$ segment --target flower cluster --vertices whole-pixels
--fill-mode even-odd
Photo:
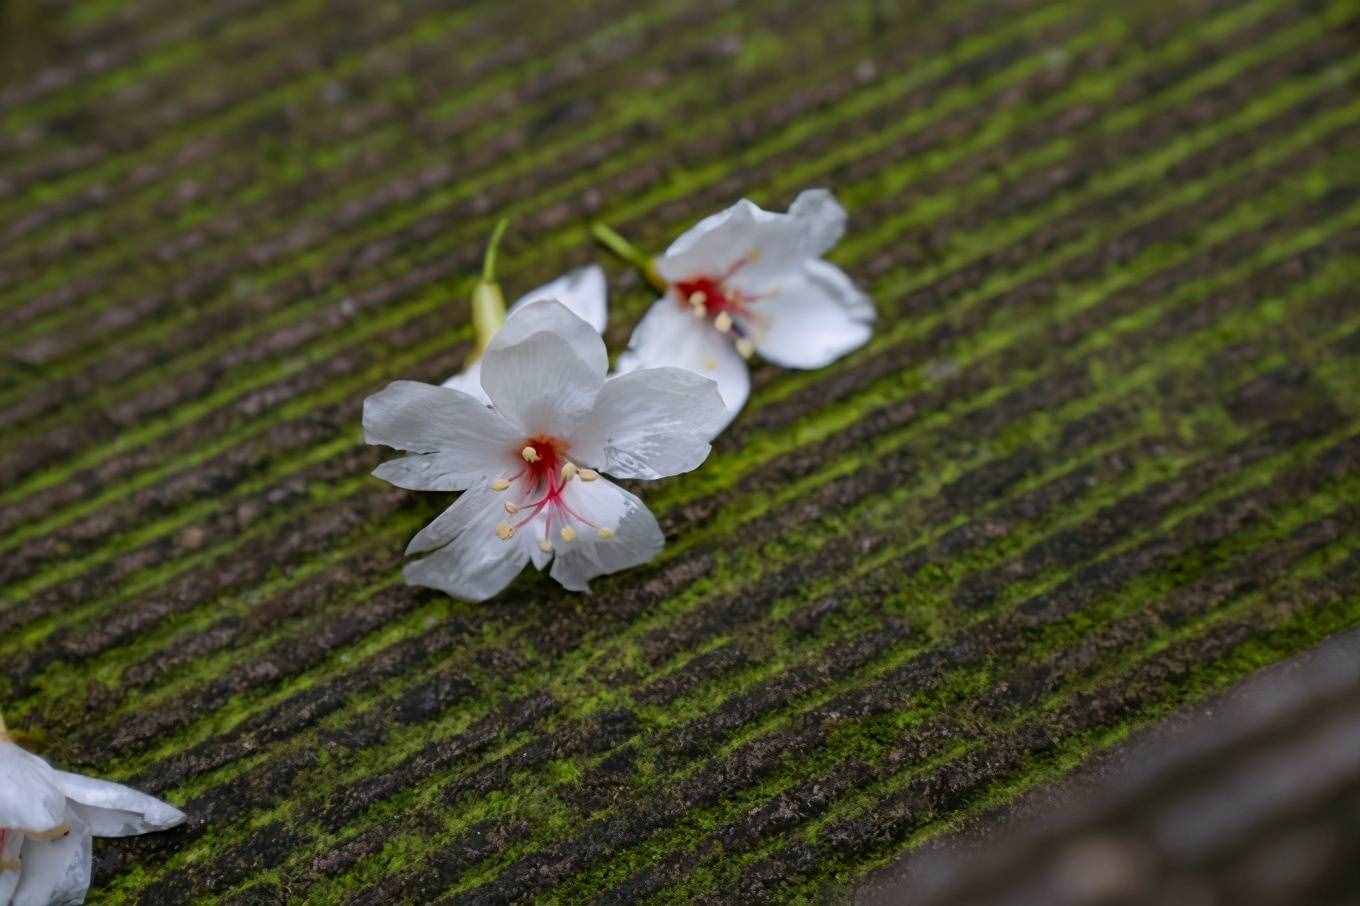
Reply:
[[[592,578],[645,563],[661,551],[665,539],[652,514],[636,496],[605,478],[652,480],[685,473],[704,463],[714,437],[737,415],[751,393],[747,360],[756,355],[783,368],[819,368],[864,344],[871,335],[875,307],[843,271],[821,258],[845,233],[846,212],[825,189],[801,193],[786,214],[767,212],[746,199],[692,227],[656,259],[646,257],[604,225],[595,225],[596,238],[640,269],[662,296],[638,324],[611,377],[603,339],[607,305],[604,273],[596,266],[581,268],[525,295],[507,311],[493,268],[503,222],[493,236],[472,302],[478,342],[466,369],[438,386],[399,380],[364,401],[364,439],[407,453],[376,468],[374,475],[409,490],[462,492],[452,505],[410,541],[406,581],[477,602],[502,591],[529,562],[571,590],[586,591]]]
[[[498,594],[530,561],[572,590],[586,591],[590,578],[647,562],[662,548],[663,536],[653,516],[636,496],[603,477],[654,479],[690,471],[705,459],[726,411],[712,381],[680,368],[649,368],[607,378],[606,346],[594,328],[554,299],[529,303],[509,317],[480,362],[481,394],[399,380],[364,402],[365,439],[409,452],[380,466],[374,474],[403,488],[464,493],[410,542],[408,554],[427,554],[405,567],[406,580],[473,601]]]
[[[497,595],[530,563],[573,591],[588,591],[591,579],[645,563],[662,551],[664,534],[643,501],[612,479],[646,481],[688,473],[707,460],[713,440],[740,411],[751,391],[747,360],[755,355],[788,368],[819,368],[868,341],[875,308],[844,273],[821,257],[845,232],[845,212],[827,191],[814,190],[802,193],[786,214],[767,212],[746,200],[695,225],[655,260],[643,255],[603,224],[594,227],[598,239],[638,267],[662,296],[638,324],[612,375],[603,336],[607,313],[605,273],[597,266],[579,268],[525,295],[507,309],[495,272],[496,249],[506,226],[499,223],[471,298],[477,343],[463,371],[438,385],[398,380],[364,401],[363,426],[366,442],[404,451],[373,474],[404,489],[460,493],[456,500],[409,542],[405,580],[475,602]],[[174,806],[124,786],[62,771],[16,744],[0,716],[0,906],[46,906],[83,903],[90,883],[93,838],[127,836],[172,828],[187,820]]]

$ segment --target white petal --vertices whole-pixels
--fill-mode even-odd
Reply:
[[[520,529],[518,535],[535,568],[541,571],[546,567],[553,557],[553,545],[559,541],[558,537],[551,534],[547,519],[540,514]],[[548,549],[544,550],[542,544],[546,540]]]
[[[520,437],[542,435],[566,439],[589,414],[604,381],[603,343],[590,327],[555,303],[537,302],[523,310],[528,313],[543,306],[551,306],[570,317],[600,345],[600,362],[589,364],[577,355],[573,344],[558,333],[537,331],[510,345],[501,345],[499,340],[511,331],[515,318],[511,318],[493,341],[483,360],[482,375],[483,385],[496,410],[519,429]]]
[[[872,303],[839,268],[824,261],[812,261],[807,263],[775,292],[753,304],[753,321],[743,323],[762,357],[783,367],[809,369],[822,367],[864,344],[871,336],[875,313]]]
[[[367,443],[381,444],[419,454],[438,453],[446,457],[435,463],[421,463],[408,457],[374,473],[398,484],[408,480],[417,489],[453,490],[473,485],[484,476],[502,469],[521,436],[511,425],[477,399],[454,390],[412,381],[397,381],[365,400],[363,422]]]
[[[493,533],[495,527],[504,517],[503,505],[506,492],[495,492],[487,484],[467,490],[448,508],[420,531],[409,544],[405,553],[412,555],[429,552],[452,542],[462,533],[475,526],[479,527],[486,521]]]
[[[522,305],[517,304],[491,342],[483,358],[483,375],[485,381],[486,363],[498,352],[517,345],[537,334],[546,334],[556,336],[566,343],[575,357],[599,374],[602,380],[608,366],[607,350],[598,330],[559,302],[552,299],[538,299]]]
[[[589,482],[571,481],[564,497],[575,514],[595,525],[579,532],[573,541],[555,543],[556,551],[550,575],[571,591],[588,591],[589,580],[597,576],[615,572],[648,562],[663,549],[664,537],[652,514],[637,497],[605,479]],[[608,529],[613,535],[607,538],[599,538],[598,528]]]
[[[479,358],[463,371],[450,377],[443,382],[442,386],[467,394],[479,400],[486,405],[490,405],[490,399],[486,395],[481,383],[481,359]]]
[[[563,525],[559,515],[549,519],[550,507],[545,507],[535,515],[527,506],[515,517],[505,516],[506,521],[519,526],[511,542],[518,544],[526,557],[541,572],[553,558],[553,547],[560,539],[558,533]],[[514,484],[505,494],[505,498],[521,505],[542,498],[545,490],[541,485],[529,486],[528,480]],[[548,550],[544,550],[542,542],[548,542]],[[531,517],[525,522],[526,515]]]
[[[178,809],[156,798],[119,784],[65,772],[56,771],[58,782],[68,798],[75,803],[75,809],[87,823],[95,837],[122,837],[163,830],[179,825],[186,819],[186,815]]]
[[[750,256],[757,243],[756,225],[765,218],[772,216],[747,199],[742,199],[730,207],[701,221],[674,241],[664,254],[656,261],[657,269],[665,279],[672,282],[703,275],[715,277],[724,273],[737,262]]]
[[[607,323],[607,287],[605,273],[598,265],[588,265],[574,270],[524,295],[509,308],[511,314],[536,301],[554,299],[591,326],[598,333],[602,333]],[[441,386],[461,391],[477,398],[489,405],[490,400],[481,384],[481,359],[479,358],[464,370],[446,379]]]
[[[728,421],[728,412],[715,382],[690,370],[674,367],[645,368],[609,378],[598,397],[589,427],[573,438],[572,455],[582,463],[621,478],[657,479],[690,471],[703,462],[711,450],[709,442]]]
[[[802,263],[819,257],[836,243],[845,232],[846,212],[828,191],[813,189],[800,193],[787,214],[765,211],[745,198],[724,212],[706,219],[676,240],[657,264],[661,275],[672,282],[699,276],[720,277],[732,272],[731,284],[750,293],[758,293]]]
[[[0,906],[8,906],[21,878],[21,850],[26,838],[24,834],[18,831],[0,829]]]
[[[12,901],[12,906],[72,906],[83,903],[90,883],[91,871],[91,830],[74,810],[67,810],[64,819],[71,831],[57,840],[45,841],[28,836],[21,851],[22,877]]]
[[[798,223],[802,234],[802,241],[807,252],[806,258],[818,258],[838,243],[846,231],[847,213],[829,190],[818,188],[802,191],[789,208],[788,216]]]
[[[734,418],[749,397],[750,378],[747,364],[737,352],[729,336],[718,332],[709,321],[694,318],[686,308],[667,296],[656,302],[635,329],[628,350],[619,358],[618,369],[621,374],[645,368],[676,367],[687,369],[714,381],[728,411],[719,431]]]
[[[404,567],[404,575],[408,583],[437,589],[460,599],[479,601],[492,597],[508,586],[530,559],[522,539],[517,536],[506,541],[496,535],[496,526],[506,519],[502,494],[489,489],[473,488],[413,540],[411,550],[429,550],[435,542],[447,538],[444,546]]]
[[[411,490],[428,491],[455,491],[485,483],[513,459],[519,437],[516,433],[514,440],[506,443],[495,460],[488,460],[481,468],[470,469],[467,460],[455,453],[413,454],[387,461],[376,468],[372,474],[399,487]]]
[[[588,323],[598,333],[603,333],[607,320],[607,285],[605,272],[597,265],[588,265],[573,270],[554,280],[527,293],[511,306],[510,311],[513,315],[521,308],[533,302],[546,299],[556,299],[571,312]]]
[[[29,832],[48,832],[61,825],[65,819],[66,807],[65,797],[56,780],[56,772],[42,759],[22,749],[10,741],[0,739],[0,827]]]
[[[602,333],[607,323],[607,286],[605,273],[597,264],[575,269],[554,280],[527,293],[510,307],[509,313],[514,314],[531,303],[546,300],[556,300],[588,324],[598,333]],[[446,379],[441,386],[461,391],[491,404],[481,383],[481,359],[479,358],[462,371]]]

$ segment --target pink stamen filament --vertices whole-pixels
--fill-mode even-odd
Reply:
[[[532,448],[538,458],[508,480],[513,484],[523,477],[527,477],[532,483],[529,487],[530,493],[546,484],[547,488],[542,497],[534,501],[518,504],[519,509],[528,510],[528,514],[511,526],[516,531],[520,530],[548,508],[547,525],[548,535],[552,534],[553,516],[569,516],[577,522],[595,529],[601,529],[597,524],[576,512],[564,499],[564,493],[567,483],[561,479],[561,458],[559,454],[560,444],[551,438],[534,438],[525,443],[524,449]]]

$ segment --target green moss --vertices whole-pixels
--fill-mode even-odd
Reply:
[[[670,858],[693,858],[654,899],[674,903],[737,888],[746,868],[800,845],[817,854],[780,892],[791,903],[844,894],[866,870],[1060,775],[1174,708],[1360,621],[1360,600],[1330,578],[1358,544],[1349,511],[1360,490],[1336,446],[1355,443],[1357,315],[1341,302],[1360,274],[1348,237],[1360,221],[1355,55],[1333,52],[1356,14],[1345,0],[1306,10],[1273,0],[1217,5],[1204,15],[1172,3],[845,4],[809,10],[785,0],[699,8],[676,0],[588,8],[536,3],[531,14],[477,2],[450,13],[378,4],[344,23],[310,0],[252,7],[209,28],[211,11],[99,0],[53,18],[74,46],[152,35],[141,51],[0,111],[0,141],[18,174],[56,158],[59,175],[19,191],[0,179],[0,222],[18,224],[0,255],[0,318],[11,354],[0,373],[1,458],[91,425],[136,396],[212,368],[211,388],[6,483],[0,505],[17,505],[141,449],[165,454],[0,534],[0,553],[24,561],[1,594],[0,617],[62,597],[0,639],[7,716],[47,732],[64,760],[139,781],[335,683],[339,707],[217,766],[195,765],[163,793],[178,803],[231,795],[286,759],[303,767],[242,813],[161,849],[122,849],[96,893],[105,902],[137,902],[159,885],[214,903],[272,884],[301,903],[344,903],[358,889],[423,869],[472,838],[498,841],[447,882],[450,894],[473,892],[604,822],[634,829],[535,893],[543,902],[585,902]],[[881,318],[872,342],[824,371],[758,373],[749,412],[701,470],[642,492],[675,535],[654,567],[598,582],[595,595],[543,609],[549,580],[528,574],[513,588],[525,611],[403,591],[396,566],[404,541],[448,500],[431,494],[337,532],[332,545],[212,593],[188,586],[329,512],[374,502],[375,479],[358,473],[325,480],[358,446],[357,426],[330,425],[198,498],[151,509],[136,495],[333,404],[351,405],[386,379],[419,373],[467,337],[463,302],[472,273],[417,281],[342,323],[323,320],[340,305],[464,254],[502,213],[521,218],[502,270],[510,294],[583,259],[587,211],[657,248],[723,197],[741,194],[775,205],[815,183],[830,184],[850,209],[852,230],[831,256],[870,288]],[[738,760],[873,684],[1153,542],[1165,556],[985,657],[952,662],[892,708],[840,712],[807,747],[785,749],[654,828],[638,820],[680,786]],[[838,830],[877,813],[891,797],[1037,721],[1058,734],[1054,750],[1025,758],[942,813],[853,845]],[[330,824],[315,809],[477,727],[512,701],[546,692],[557,706],[529,725],[500,733]],[[164,343],[271,292],[282,296],[264,315],[160,356],[147,372],[23,416],[28,396],[126,351]],[[39,369],[21,365],[27,344],[83,328],[311,225],[301,245],[73,346]],[[1157,609],[1222,570],[1242,570],[1325,524],[1333,534],[1235,595],[1173,620]],[[725,829],[788,794],[860,766],[872,769],[810,814],[723,849]],[[82,167],[60,162],[83,142],[96,149],[114,114],[150,123],[161,95],[182,104],[236,97]],[[352,205],[484,147],[517,147],[331,231]],[[351,354],[359,365],[321,387],[211,423],[247,397]],[[293,496],[234,535],[181,544],[177,539],[286,483]],[[1140,704],[1078,731],[1062,720],[1075,695],[1137,691]],[[1175,677],[1140,669],[1240,624],[1245,638]],[[689,751],[674,742],[791,675],[805,678]],[[392,601],[401,605],[308,661],[287,662],[295,645]],[[610,339],[616,346],[653,298],[625,283],[615,295]],[[224,364],[224,354],[320,324],[316,337],[248,363]],[[893,760],[900,741],[946,720],[963,729],[916,760]],[[174,605],[141,633],[114,640],[98,634],[151,599]],[[1038,693],[1006,707],[995,690],[1051,663],[1061,667]],[[635,727],[607,744],[552,748],[599,720]],[[1241,494],[1260,507],[1228,532],[1199,536]],[[138,743],[98,745],[145,716],[174,717]],[[280,61],[324,47],[327,63],[273,84]],[[30,306],[77,280],[97,288],[46,314]],[[411,704],[454,678],[458,691],[428,715],[407,719]],[[346,577],[284,618],[264,614],[343,571]],[[638,691],[684,670],[685,690],[663,703]],[[403,670],[371,675],[371,663],[428,644]],[[1097,545],[1065,545],[1142,505]],[[201,229],[204,246],[163,258],[166,244]],[[331,871],[316,867],[361,842],[373,849]],[[957,39],[915,57],[900,49],[949,32]],[[853,670],[833,653],[879,639]],[[138,175],[141,180],[92,203],[84,193]],[[335,105],[323,88],[334,82],[365,93]],[[1200,154],[1220,156],[1193,180],[1180,174]],[[339,118],[360,108],[379,115],[357,131]],[[1075,384],[1047,403],[1035,396],[1062,376]],[[461,51],[416,68],[411,63],[456,42]],[[225,868],[246,852],[262,864],[238,875]],[[511,45],[487,39],[522,17]],[[100,519],[125,505],[134,517],[115,526]],[[207,151],[156,173],[197,142]],[[1083,228],[1040,239],[1070,217]],[[1260,188],[1219,205],[1247,179]],[[1025,497],[1059,487],[1058,504]],[[30,670],[33,649],[58,655]],[[279,824],[288,842],[260,845]],[[485,776],[475,795],[451,792]]]
[[[337,451],[347,445],[342,441],[337,441],[328,446],[307,451],[302,458],[302,464],[317,461],[324,458],[327,453]],[[1169,208],[1172,202],[1184,202],[1187,197],[1202,196],[1209,191],[1209,186],[1199,184],[1186,194],[1163,200],[1162,209]],[[221,442],[203,449],[195,459],[204,460],[219,450],[239,441],[239,437],[229,437]],[[95,499],[85,506],[68,509],[60,515],[63,521],[104,501],[108,497]],[[160,473],[153,472],[140,480],[124,486],[119,492],[125,494],[125,490],[145,485],[157,479]],[[54,527],[53,522],[49,520],[13,537],[15,543],[32,533]],[[281,414],[302,413],[307,405],[314,404],[315,400],[303,400],[289,406]],[[877,341],[880,347],[896,339],[901,335],[899,331],[885,334]],[[922,332],[924,327],[929,327],[929,322],[923,325],[919,322],[903,325],[915,332]],[[201,507],[191,515],[178,515],[175,521],[182,524],[205,509]],[[442,342],[441,338],[437,338],[431,343],[420,348],[422,355],[427,349],[436,348]],[[279,476],[277,472],[272,472],[257,481],[256,485],[268,480],[276,480]],[[1265,108],[1267,112],[1277,108],[1276,104],[1269,103],[1271,99],[1267,99],[1260,106]],[[157,527],[151,527],[139,533],[140,537],[147,537],[155,532]],[[1010,279],[1013,284],[1026,276],[1025,271]],[[889,393],[912,389],[909,384],[906,388],[889,388]],[[173,467],[181,467],[192,464],[193,460],[187,462],[176,462]],[[1280,153],[1292,145],[1281,142]],[[68,564],[67,569],[75,569],[80,564]],[[988,286],[986,289],[994,291],[1002,287]],[[333,394],[324,399],[338,398],[339,394]],[[801,382],[796,378],[790,380],[791,384]],[[712,474],[716,476],[722,473],[713,469]]]

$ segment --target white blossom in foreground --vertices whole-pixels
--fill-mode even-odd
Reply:
[[[406,565],[406,581],[470,600],[484,600],[503,590],[529,561],[571,590],[587,591],[590,578],[642,564],[660,552],[664,538],[653,516],[637,497],[600,476],[653,480],[686,472],[702,464],[727,413],[713,381],[678,368],[641,369],[606,379],[607,359],[604,343],[595,328],[553,300],[528,303],[509,316],[482,358],[481,385],[490,404],[457,389],[397,380],[364,402],[364,428],[367,441],[406,451],[410,454],[383,464],[373,474],[401,487],[415,490],[464,491],[455,503],[413,538],[406,553],[427,555]]]
[[[91,878],[91,836],[120,837],[168,829],[185,821],[185,814],[164,802],[121,785],[59,771],[9,740],[0,720],[0,906],[46,906],[84,903]]]
[[[749,396],[750,378],[745,360],[755,353],[784,368],[817,369],[864,344],[871,335],[876,312],[871,301],[841,269],[820,258],[844,235],[846,212],[828,191],[816,189],[801,192],[787,213],[768,213],[746,199],[696,225],[680,237],[652,265],[669,289],[637,325],[618,370],[677,365],[714,378],[733,418]]]
[[[603,333],[607,322],[607,286],[605,272],[597,265],[588,265],[574,270],[524,295],[510,307],[509,312],[513,313],[531,302],[554,298],[588,323],[599,333]],[[481,383],[481,357],[463,371],[445,380],[443,385],[469,394],[489,403]]]

